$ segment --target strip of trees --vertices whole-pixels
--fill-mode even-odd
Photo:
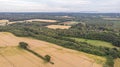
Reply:
[[[54,64],[55,63],[51,62],[51,56],[47,55],[44,56],[44,57],[41,55],[32,50],[28,48],[29,45],[25,42],[20,42],[19,45],[20,48],[24,49],[38,57],[42,59],[47,62],[52,63],[50,64]]]

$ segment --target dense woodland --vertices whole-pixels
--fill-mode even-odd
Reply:
[[[56,44],[67,48],[76,50],[85,52],[87,53],[96,55],[106,57],[108,61],[106,63],[104,66],[105,67],[113,67],[114,61],[113,63],[113,59],[118,58],[120,58],[120,28],[116,26],[120,23],[120,21],[107,21],[100,18],[99,14],[82,14],[78,15],[74,14],[67,14],[75,18],[65,20],[65,18],[60,18],[62,19],[56,18],[55,18],[56,14],[48,14],[49,16],[44,15],[43,17],[45,17],[49,19],[53,19],[54,18],[61,21],[56,23],[23,23],[18,23],[5,26],[1,26],[0,29],[1,32],[10,32],[18,36],[32,37],[37,39],[42,40],[49,42],[54,43]],[[101,47],[91,45],[91,44],[84,42],[78,42],[75,40],[66,37],[84,38],[86,39],[99,40],[109,42],[113,44],[117,48],[109,48],[101,46]],[[52,24],[57,24],[62,23],[62,21],[69,21],[71,20],[78,21],[84,23],[79,23],[75,25],[74,25],[69,29],[64,30],[58,29],[50,29],[44,26],[46,26]],[[110,17],[116,17],[116,15],[120,16],[117,14],[110,14]],[[109,14],[102,14],[103,16],[105,15],[109,16]],[[26,19],[32,19],[27,17]],[[96,16],[94,19],[93,16]],[[18,20],[22,20],[24,19],[20,19]],[[17,16],[16,13],[15,16]],[[118,22],[118,24],[115,23]],[[17,20],[19,19],[14,19]],[[60,15],[62,15],[61,13]],[[38,14],[37,16],[39,16]],[[12,18],[11,20],[13,20]]]

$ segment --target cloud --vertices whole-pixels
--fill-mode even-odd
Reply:
[[[96,9],[97,10],[101,12],[119,12],[120,13],[120,7],[119,6],[120,6],[119,2],[120,3],[120,0],[106,0],[106,1],[101,1],[100,3],[99,2],[97,3],[98,5],[96,7],[98,7],[99,9]],[[95,8],[94,9],[95,9]]]
[[[7,11],[12,12],[73,12],[88,11],[93,11],[108,12],[120,12],[120,8],[119,6],[120,0],[0,0],[0,11],[3,12]]]
[[[77,5],[80,4],[78,5],[85,4],[89,4],[90,2],[91,1],[83,0],[57,0],[59,1],[51,0],[53,1],[60,4],[65,5],[65,4],[70,5]]]
[[[1,2],[0,7],[1,8],[0,11],[6,11],[4,10],[10,11],[14,11],[12,12],[19,11],[17,12],[26,11],[34,11],[38,9],[41,10],[47,7],[47,5],[45,4],[40,4],[32,2],[20,0],[16,0],[12,1],[13,0],[9,1],[11,0],[0,0],[0,4]]]

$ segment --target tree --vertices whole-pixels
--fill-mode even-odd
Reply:
[[[47,55],[45,55],[45,60],[49,62],[50,62],[51,58],[51,56]]]
[[[28,45],[28,44],[24,42],[20,42],[19,45],[20,48],[27,49]]]

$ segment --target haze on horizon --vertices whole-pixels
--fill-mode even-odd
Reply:
[[[119,8],[120,4],[119,5],[120,1],[120,0],[0,0],[0,12],[85,12],[83,11],[88,12],[100,12],[104,13],[109,12],[116,13],[120,13],[120,6]]]

